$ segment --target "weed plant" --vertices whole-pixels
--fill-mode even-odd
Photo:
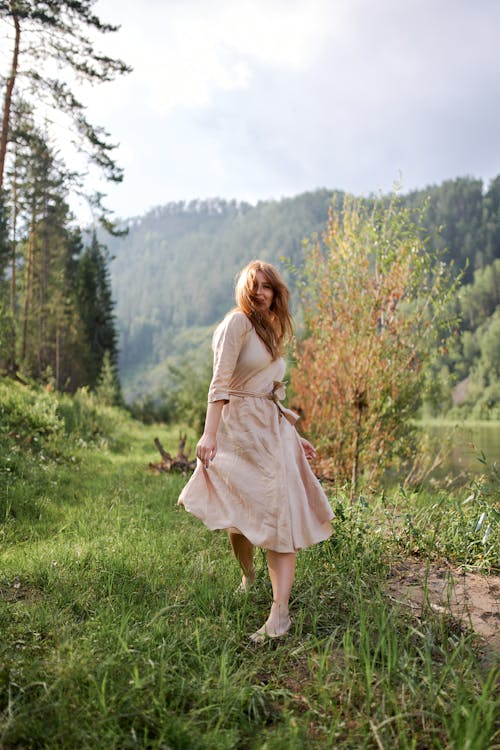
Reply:
[[[0,747],[66,750],[143,748],[200,750],[334,748],[463,749],[486,750],[500,747],[495,665],[485,670],[479,660],[477,639],[448,618],[429,613],[418,621],[392,604],[385,592],[388,565],[401,543],[382,531],[384,516],[394,514],[401,495],[375,505],[369,497],[351,505],[342,498],[331,498],[337,514],[331,540],[299,554],[292,604],[293,626],[288,637],[255,647],[247,637],[264,621],[271,596],[262,553],[257,553],[257,582],[248,595],[236,593],[239,576],[224,533],[211,533],[176,504],[185,477],[149,474],[145,466],[155,457],[152,440],[159,430],[128,422],[128,444],[110,451],[109,446],[66,444],[61,430],[52,458],[30,453],[32,474],[17,474],[10,487],[14,493],[19,483],[38,513],[21,512],[4,516],[0,572]],[[177,430],[160,434],[167,449],[176,451]],[[119,432],[123,417],[115,414]]]
[[[402,521],[396,529],[397,539],[406,553],[449,561],[465,569],[500,574],[500,477],[496,464],[489,465],[482,455],[485,473],[465,487],[448,491],[430,492],[426,489],[410,494],[401,488],[397,506]]]

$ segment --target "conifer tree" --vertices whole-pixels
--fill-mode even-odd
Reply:
[[[71,224],[73,219],[67,203],[68,173],[57,159],[53,147],[44,135],[34,126],[29,110],[24,107],[19,109],[15,132],[16,150],[9,176],[12,197],[11,212],[10,267],[10,305],[13,324],[8,360],[10,370],[16,371],[18,363],[26,375],[40,379],[50,377],[58,388],[74,389],[84,382],[81,364],[83,357],[76,356],[77,348],[86,348],[81,333],[72,275],[73,256],[76,251]]]
[[[116,376],[118,359],[118,347],[114,313],[114,304],[112,296],[108,265],[108,258],[105,248],[100,244],[94,231],[92,235],[90,244],[83,253],[78,264],[76,283],[76,293],[82,326],[89,349],[89,359],[87,363],[87,383],[94,388],[102,371],[105,357],[108,356],[110,365]]]
[[[95,390],[98,400],[103,404],[109,406],[116,406],[122,404],[121,392],[118,378],[116,368],[113,364],[111,359],[110,352],[106,351],[103,358],[101,371],[98,378]]]
[[[84,384],[95,387],[102,371],[104,356],[108,351],[118,390],[117,363],[117,344],[107,254],[94,233],[89,247],[84,250],[80,229],[76,228],[67,201],[70,177],[64,166],[56,157],[54,148],[45,134],[35,127],[29,108],[21,106],[16,110],[15,155],[9,174],[11,194],[15,199],[11,206],[11,226],[12,236],[7,253],[3,251],[2,281],[6,289],[5,260],[10,257],[11,320],[13,324],[10,350],[3,367],[16,362],[26,375],[43,381],[50,380],[56,388],[72,391]]]

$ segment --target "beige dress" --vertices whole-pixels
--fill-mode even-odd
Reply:
[[[236,310],[229,314],[216,329],[213,340],[214,370],[208,396],[208,402],[224,400],[217,436],[217,454],[208,469],[199,461],[191,478],[180,495],[179,503],[211,529],[237,529],[255,545],[279,552],[293,552],[328,538],[332,534],[331,522],[333,513],[324,492],[309,465],[295,428],[288,420],[292,414],[269,398],[275,381],[282,381],[285,369],[284,359],[273,360],[245,314]]]

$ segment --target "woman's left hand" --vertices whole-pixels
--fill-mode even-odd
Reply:
[[[300,437],[300,441],[306,457],[307,459],[311,459],[316,457],[316,451],[312,444],[309,441],[302,437]]]

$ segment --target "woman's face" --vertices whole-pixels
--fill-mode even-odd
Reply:
[[[262,311],[266,311],[270,309],[274,298],[274,292],[272,286],[264,273],[260,270],[255,273],[255,283],[253,291],[255,303],[257,308]]]

